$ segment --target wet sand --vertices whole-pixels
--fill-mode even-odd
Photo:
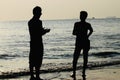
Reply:
[[[104,67],[96,68],[88,69],[87,68],[86,73],[87,77],[86,75],[86,80],[120,80],[120,74],[119,76],[120,72],[120,65],[116,65],[114,66]],[[41,74],[41,78],[43,78],[45,80],[72,80],[74,79],[69,76],[72,74],[72,71],[65,71],[63,72],[59,72],[47,73],[43,73]],[[20,77],[8,79],[0,79],[3,80],[29,80],[30,76],[22,76]],[[83,80],[82,77],[82,71],[81,70],[77,70],[76,80]]]

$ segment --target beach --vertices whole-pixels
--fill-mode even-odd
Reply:
[[[119,80],[120,78],[119,73],[120,75],[120,65],[113,65],[115,66],[100,67],[89,69],[86,70],[86,80]],[[42,73],[41,76],[44,80],[72,80],[74,79],[69,76],[73,73],[72,72],[71,70],[69,71],[64,71],[54,72],[46,73]],[[29,80],[30,76],[28,75],[26,76],[21,76],[14,78],[0,79],[3,80]],[[76,75],[76,80],[83,80],[82,77],[82,73],[81,69],[79,70],[77,70]]]
[[[92,26],[94,30],[93,34],[90,38],[91,48],[89,52],[88,59],[88,63],[87,76],[87,80],[119,80],[119,74],[118,76],[120,67],[115,66],[120,64],[120,27],[120,19],[109,19],[104,18],[100,19],[88,19],[87,22],[91,23]],[[42,72],[41,76],[43,79],[50,80],[71,80],[73,79],[69,76],[72,74],[72,65],[73,55],[75,47],[75,36],[72,35],[73,27],[75,22],[80,21],[77,19],[70,19],[66,20],[43,20],[43,26],[51,29],[51,32],[43,37],[44,49],[43,63],[41,68]],[[8,21],[4,22],[0,22],[0,38],[1,36],[0,43],[0,80],[29,80],[29,54],[30,48],[29,43],[30,39],[28,30],[28,26],[27,21]],[[82,52],[79,58],[78,63],[77,80],[81,80],[82,71],[83,57]]]

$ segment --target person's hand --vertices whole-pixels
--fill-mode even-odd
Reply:
[[[50,29],[45,29],[46,32],[50,32]]]

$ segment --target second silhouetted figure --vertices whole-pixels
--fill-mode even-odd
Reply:
[[[73,35],[77,36],[76,37],[75,49],[73,57],[73,73],[72,77],[74,77],[75,79],[76,73],[76,67],[77,63],[81,50],[83,50],[83,62],[84,60],[83,67],[83,80],[85,80],[85,70],[87,66],[88,58],[88,52],[90,48],[90,43],[89,36],[92,34],[93,30],[90,23],[89,23],[85,21],[87,17],[87,15],[88,15],[86,11],[81,11],[80,14],[80,20],[82,21],[78,22],[77,22],[74,24]]]

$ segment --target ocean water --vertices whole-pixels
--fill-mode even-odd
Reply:
[[[0,74],[1,76],[13,73],[25,72],[29,72],[29,63],[28,59],[29,55],[29,41],[30,41],[29,37],[28,24],[27,26],[28,21],[9,21],[5,22],[0,22]],[[77,19],[69,19],[67,20],[43,20],[43,27],[52,29],[51,30],[49,34],[48,32],[47,34],[43,36],[44,50],[44,58],[42,68],[42,70],[50,70],[52,71],[63,70],[63,68],[67,68],[64,70],[66,70],[72,66],[73,54],[75,46],[75,36],[72,35],[72,32],[74,24],[76,21],[80,21]],[[87,22],[91,23],[92,27],[93,27],[94,31],[90,38],[91,44],[91,48],[89,52],[89,61],[88,65],[96,66],[112,64],[119,64],[120,62],[120,19],[115,18],[111,19],[103,18],[105,19],[87,19]],[[81,52],[78,65],[82,66],[83,58],[82,59],[82,54]]]

